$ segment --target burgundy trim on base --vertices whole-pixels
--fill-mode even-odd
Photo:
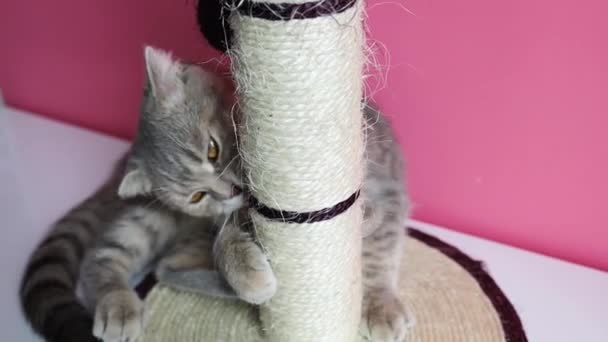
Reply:
[[[506,342],[528,342],[527,338],[521,321],[514,307],[490,275],[485,270],[481,261],[475,260],[464,253],[457,248],[442,241],[437,238],[420,231],[412,228],[407,228],[407,235],[439,251],[451,259],[458,264],[464,269],[476,280],[480,287],[493,305],[500,318],[505,336]]]

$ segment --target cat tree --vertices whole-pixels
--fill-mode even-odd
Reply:
[[[341,342],[364,341],[366,333],[357,336],[360,311],[361,206],[357,199],[362,176],[362,139],[360,106],[363,59],[362,0],[323,0],[308,3],[301,0],[270,0],[263,3],[249,0],[237,0],[234,6],[230,0],[200,0],[208,11],[199,13],[200,27],[214,47],[226,50],[232,59],[238,90],[239,103],[245,115],[241,134],[241,152],[257,206],[250,210],[259,241],[268,254],[279,283],[277,294],[266,304],[256,307],[237,300],[212,297],[177,290],[161,284],[155,287],[145,300],[150,319],[143,336],[138,341],[152,342],[183,341],[302,342],[316,341]],[[442,341],[526,342],[527,338],[515,309],[479,261],[472,259],[454,247],[419,231],[410,229],[400,271],[398,295],[417,322],[408,334],[411,341]],[[230,29],[223,30],[223,23],[218,19],[221,10]]]
[[[246,178],[254,199],[250,213],[259,243],[267,254],[278,280],[278,289],[275,296],[257,309],[240,302],[177,292],[161,285],[153,290],[148,300],[153,318],[141,341],[165,341],[162,332],[167,330],[160,315],[179,314],[160,311],[160,303],[170,298],[201,307],[198,325],[173,328],[172,340],[187,341],[312,341],[351,342],[356,340],[361,307],[361,205],[358,198],[363,176],[363,142],[361,105],[364,35],[362,28],[362,0],[329,0],[310,2],[299,0],[267,0],[263,2],[244,0],[224,3],[224,12],[232,31],[228,54],[231,58],[237,86],[238,103],[244,115],[239,148],[244,163]]]

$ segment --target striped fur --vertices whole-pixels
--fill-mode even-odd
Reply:
[[[50,233],[39,245],[31,257],[23,277],[20,294],[23,309],[34,330],[51,342],[78,342],[95,341],[92,336],[92,319],[78,299],[75,292],[80,272],[80,265],[85,252],[93,246],[105,227],[105,223],[118,212],[122,211],[124,207],[116,194],[116,188],[124,167],[124,159],[119,162],[113,175],[95,194],[70,211],[54,225]],[[70,322],[68,327],[65,322]]]
[[[141,331],[144,308],[130,286],[133,276],[151,266],[168,250],[173,252],[163,265],[179,270],[187,266],[183,262],[192,248],[179,255],[172,249],[179,227],[186,226],[204,230],[214,227],[215,221],[223,218],[242,205],[242,194],[235,192],[241,184],[234,132],[220,79],[194,65],[187,65],[174,60],[168,53],[152,48],[146,48],[147,83],[142,104],[140,123],[136,138],[127,157],[122,159],[111,178],[98,191],[59,220],[33,253],[23,277],[20,296],[25,314],[34,330],[52,342],[95,341],[93,334],[105,341],[125,341],[133,338]],[[206,193],[199,202],[191,200],[198,191]],[[208,157],[212,142],[217,149],[216,157]],[[83,302],[79,301],[76,292],[77,287],[82,288]],[[229,231],[239,228],[229,223],[222,230]],[[204,237],[215,239],[214,234]]]
[[[410,207],[405,187],[404,161],[398,143],[389,123],[383,115],[373,107],[368,105],[364,110],[364,121],[366,129],[366,174],[362,191],[364,202],[364,238],[362,246],[362,276],[364,289],[362,326],[373,342],[401,341],[405,338],[407,323],[406,311],[396,294],[399,265],[401,259],[405,227]]]

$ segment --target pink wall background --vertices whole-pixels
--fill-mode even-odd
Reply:
[[[608,21],[604,20],[608,7],[607,1],[522,0],[502,1],[472,0],[369,0],[370,37],[380,43],[379,64],[385,81],[372,86],[375,98],[393,118],[410,163],[409,179],[417,218],[565,259],[608,270],[608,152]],[[194,0],[121,0],[87,1],[4,0],[0,2],[0,87],[8,104],[121,137],[131,137],[136,123],[143,72],[141,47],[146,43],[173,50],[178,57],[202,61],[216,56],[200,38],[194,19]]]

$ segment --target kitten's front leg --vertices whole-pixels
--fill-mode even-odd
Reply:
[[[93,335],[105,342],[124,341],[132,341],[143,332],[145,324],[145,316],[143,303],[139,298],[136,293],[129,289],[121,289],[112,291],[103,296],[96,307],[95,312]]]
[[[172,247],[160,260],[156,269],[156,277],[160,282],[183,291],[198,293],[223,298],[239,298],[234,291],[219,274],[215,267],[215,262],[213,261],[212,248],[215,239],[215,235],[212,231],[211,227],[201,227],[198,225],[192,229],[187,229],[191,227],[181,227],[182,229],[178,235],[176,243]]]
[[[173,219],[154,212],[143,210],[135,210],[113,223],[101,239],[100,243],[86,256],[81,269],[81,283],[85,301],[94,311],[94,320],[93,335],[105,342],[113,341],[134,341],[141,333],[145,324],[144,304],[130,286],[129,281],[133,275],[143,270],[146,265],[153,260],[165,244],[172,236],[175,229]]]
[[[206,225],[206,221],[201,221],[194,224],[181,224],[180,231],[172,245],[162,256],[156,269],[156,274],[159,279],[166,273],[199,269],[211,270],[215,268],[215,264],[213,260],[212,250],[215,237],[212,227]]]
[[[259,304],[264,302],[271,298],[275,293],[277,288],[277,281],[265,254],[260,247],[255,242],[251,234],[240,229],[238,223],[231,219],[227,223],[219,232],[213,248],[215,259],[220,272],[239,297],[245,301],[254,304]]]
[[[121,341],[128,338],[135,338],[140,334],[144,327],[143,303],[129,285],[132,266],[137,263],[131,248],[125,244],[117,242],[103,244],[91,252],[84,262],[82,268],[82,286],[86,300],[94,310],[94,320],[93,335],[105,342],[114,341]]]
[[[363,252],[362,259],[364,295],[363,302],[362,320],[361,324],[364,331],[373,342],[404,341],[408,326],[408,319],[403,305],[397,295],[397,281],[404,237],[404,227],[401,216],[404,211],[398,209],[391,212],[387,207],[383,207],[381,212],[376,213],[380,225],[375,227],[370,235],[363,239]],[[367,207],[366,212],[375,209]]]

